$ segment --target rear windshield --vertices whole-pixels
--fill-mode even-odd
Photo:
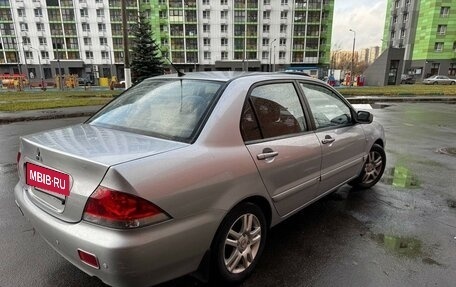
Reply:
[[[185,142],[192,142],[198,131],[209,108],[216,97],[217,92],[224,83],[219,82],[198,80],[175,79],[169,80],[159,79],[146,80],[127,91],[118,98],[114,100],[88,121],[90,124],[140,133],[162,138]]]

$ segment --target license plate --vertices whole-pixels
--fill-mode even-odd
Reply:
[[[55,193],[66,196],[69,196],[70,192],[70,175],[47,168],[30,163],[26,163],[26,183],[29,185],[44,191]]]

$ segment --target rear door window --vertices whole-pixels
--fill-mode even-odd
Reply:
[[[295,134],[307,131],[307,125],[304,116],[303,110],[297,93],[293,83],[273,83],[256,87],[252,90],[244,106],[241,119],[241,132],[245,141],[249,141],[263,139],[286,136]]]

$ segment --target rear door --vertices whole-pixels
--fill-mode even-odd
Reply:
[[[316,129],[315,133],[321,145],[322,149],[321,181],[318,193],[322,194],[327,192],[355,177],[360,173],[366,153],[366,149],[367,141],[362,127],[354,122],[352,110],[346,102],[330,89],[321,85],[308,83],[301,83],[306,99],[311,110],[313,121]]]
[[[279,214],[283,216],[297,209],[313,199],[317,196],[320,173],[321,157],[321,147],[316,134],[309,130],[309,117],[305,115],[294,82],[281,82],[266,83],[253,87],[245,103],[241,119],[241,130],[246,146],[255,162],[264,183],[274,203]]]

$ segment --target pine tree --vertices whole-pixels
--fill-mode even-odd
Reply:
[[[134,38],[132,42],[131,64],[132,80],[133,83],[138,83],[147,78],[163,74],[163,64],[159,47],[153,38],[153,35],[149,21],[141,14],[138,18],[138,23],[133,28]]]

